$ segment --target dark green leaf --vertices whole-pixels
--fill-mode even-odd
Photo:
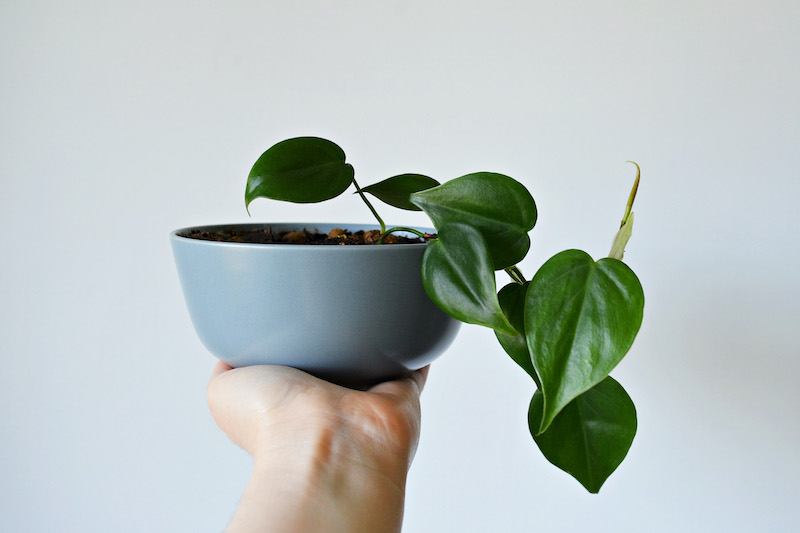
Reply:
[[[530,246],[529,231],[534,227],[537,216],[536,206],[530,194],[522,184],[507,176],[494,173],[482,172],[464,176],[425,191],[414,193],[410,200],[423,209],[431,219],[437,229],[450,222],[466,223],[478,229],[488,244],[494,269],[499,270],[516,264],[525,256]]]
[[[504,314],[516,332],[512,334],[494,331],[499,342],[508,355],[532,377],[538,386],[541,386],[532,363],[524,333],[524,309],[529,281],[524,284],[512,283],[505,286],[498,294],[499,304]]]
[[[439,182],[429,177],[418,174],[405,174],[392,177],[372,185],[362,188],[363,192],[368,192],[384,202],[395,207],[406,210],[421,211],[419,207],[411,203],[409,197],[413,193],[429,189],[439,185]]]
[[[337,196],[346,190],[352,182],[354,174],[353,167],[345,162],[345,154],[339,146],[328,140],[312,137],[302,137],[290,139],[277,143],[261,155],[252,168],[247,183],[245,198],[247,207],[255,199],[260,197],[299,203],[320,202]]]
[[[470,226],[459,223],[452,223],[444,226],[439,230],[438,239],[428,244],[423,256],[422,269],[422,278],[425,289],[431,300],[450,316],[463,322],[482,325],[511,334],[515,332],[503,314],[497,298],[494,272],[486,244],[478,231]]]
[[[554,256],[544,264],[534,277],[528,290],[525,311],[525,332],[534,367],[541,381],[544,398],[544,412],[540,431],[544,431],[561,409],[577,396],[603,380],[626,354],[632,344],[641,324],[644,304],[644,295],[638,278],[625,264],[618,260],[606,258],[595,263],[587,253],[576,250],[569,250]]]
[[[541,425],[544,400],[542,393],[537,390],[532,399],[529,412],[529,427],[535,441],[546,458],[556,466],[573,476],[591,493],[597,493],[605,481],[624,459],[633,441],[637,427],[636,411],[633,403],[623,387],[611,377],[607,378],[570,402],[552,422],[546,432],[537,434]]]

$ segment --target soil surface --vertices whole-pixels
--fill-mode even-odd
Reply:
[[[245,243],[274,244],[338,245],[366,245],[377,244],[381,237],[379,230],[350,232],[346,230],[337,228],[332,230],[327,234],[317,233],[306,230],[289,232],[285,231],[274,232],[269,228],[259,228],[255,229],[229,229],[211,232],[203,231],[196,231],[181,236],[196,239],[224,242]],[[383,236],[383,244],[415,244],[426,243],[425,239],[415,237],[411,238],[401,235],[390,234]],[[426,235],[428,239],[436,235]]]

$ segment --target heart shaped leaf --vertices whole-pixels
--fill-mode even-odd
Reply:
[[[422,211],[419,207],[410,202],[409,196],[413,193],[429,189],[439,185],[439,182],[432,178],[418,174],[404,174],[392,177],[372,185],[362,188],[362,191],[370,193],[379,199],[388,204],[401,209],[416,211]]]
[[[423,256],[422,267],[422,278],[424,287],[431,300],[450,316],[463,322],[482,325],[511,334],[515,332],[504,316],[497,299],[495,277],[487,246],[480,233],[468,224],[452,223],[444,226],[439,230],[438,239],[428,244]]]
[[[437,229],[448,222],[460,222],[468,224],[478,229],[488,244],[494,269],[499,270],[516,264],[524,258],[530,246],[529,231],[535,226],[537,211],[533,198],[524,186],[512,178],[501,174],[482,172],[460,177],[428,190],[411,194],[411,201],[427,213]]]
[[[578,250],[568,250],[554,256],[544,264],[534,277],[527,292],[524,317],[527,342],[537,374],[541,380],[544,399],[544,409],[539,432],[544,432],[560,410],[576,397],[603,380],[627,353],[641,325],[644,303],[642,287],[636,275],[622,261],[606,258],[596,262],[586,253]]]
[[[535,393],[530,404],[529,417],[529,427],[535,441],[546,458],[556,466],[573,476],[591,493],[597,493],[605,481],[624,459],[633,441],[637,427],[637,420],[635,406],[623,387],[610,376],[570,402],[552,422],[546,432],[538,434],[538,429],[541,425],[545,398],[539,390]]]
[[[540,387],[540,382],[533,366],[524,332],[524,309],[529,281],[524,284],[511,283],[502,288],[498,295],[499,304],[504,314],[515,330],[515,334],[510,334],[499,331],[494,331],[499,342],[508,355],[532,377],[536,384]]]
[[[260,197],[299,203],[310,203],[323,201],[338,196],[348,188],[353,181],[354,173],[353,167],[345,162],[345,154],[339,146],[328,140],[312,137],[300,137],[286,140],[275,144],[261,155],[252,168],[248,178],[245,196],[246,207],[255,199]]]

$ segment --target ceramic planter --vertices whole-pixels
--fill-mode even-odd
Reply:
[[[185,228],[172,232],[170,238],[180,280],[191,319],[200,339],[213,355],[234,367],[259,364],[277,364],[295,367],[338,383],[359,387],[400,376],[426,365],[440,355],[454,339],[460,323],[444,314],[427,296],[422,286],[420,270],[425,244],[342,246],[228,243],[191,239],[184,236],[194,230],[218,230],[223,228],[270,227],[275,231],[308,229],[326,233],[336,226],[356,231],[373,226],[296,223],[292,224],[249,224]]]

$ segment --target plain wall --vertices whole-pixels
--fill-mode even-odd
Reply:
[[[632,351],[614,373],[638,405],[639,431],[628,457],[596,496],[544,460],[527,432],[525,417],[533,387],[484,328],[466,327],[450,350],[433,366],[423,398],[423,436],[409,479],[404,532],[789,531],[796,528],[800,450],[798,197],[800,188],[800,2],[785,1],[341,1],[28,1],[0,2],[0,351],[0,531],[222,531],[249,477],[250,458],[227,440],[207,413],[204,392],[214,360],[197,340],[184,307],[166,236],[170,230],[187,225],[247,221],[242,194],[250,165],[270,144],[295,135],[326,136],[343,146],[363,185],[410,170],[445,180],[480,169],[510,174],[531,189],[540,210],[531,254],[520,267],[529,276],[558,250],[581,247],[598,259],[608,252],[635,173],[629,158],[643,167],[634,231],[625,259],[642,280],[647,300],[644,324]],[[370,221],[370,213],[350,194],[323,205],[305,207],[258,200],[251,208],[253,221]],[[424,218],[385,208],[388,221],[417,225]]]

